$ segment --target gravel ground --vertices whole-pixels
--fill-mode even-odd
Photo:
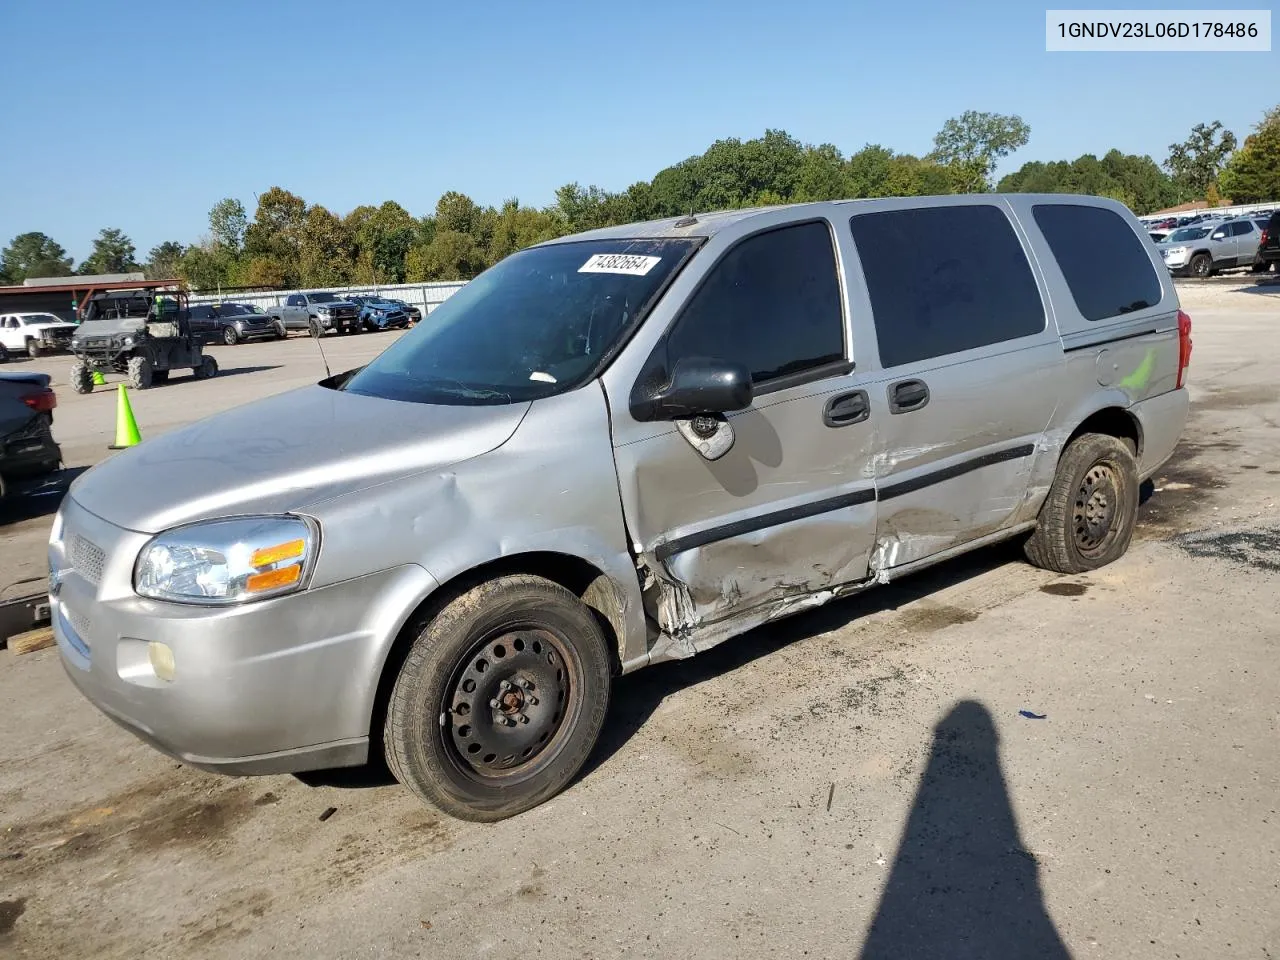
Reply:
[[[1094,575],[1060,578],[1024,565],[1013,547],[988,549],[913,578],[750,633],[691,661],[655,667],[618,682],[614,712],[590,768],[568,792],[528,814],[493,826],[470,825],[438,816],[377,775],[230,780],[181,768],[114,726],[74,693],[52,651],[17,658],[0,652],[0,708],[8,721],[0,747],[0,956],[73,958],[318,956],[335,957],[1003,957],[1280,958],[1280,657],[1280,522],[1275,509],[1280,490],[1280,289],[1183,284],[1183,304],[1195,321],[1191,426],[1175,457],[1159,475],[1129,556]],[[318,377],[314,345],[302,340],[218,349],[226,376],[207,383],[179,382],[134,398],[143,436]],[[71,464],[88,465],[106,456],[114,406],[107,391],[81,398],[63,389],[55,429]],[[0,514],[0,575],[42,574],[47,508]],[[373,354],[387,339],[368,337],[326,343],[334,368]],[[39,361],[65,384],[65,359]]]

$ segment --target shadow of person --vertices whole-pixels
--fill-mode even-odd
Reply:
[[[949,960],[1022,958],[1069,960],[1070,955],[1046,912],[1034,857],[1022,844],[999,762],[997,736],[990,713],[980,703],[965,701],[957,704],[935,728],[932,749],[890,874],[860,955],[861,960],[888,960],[942,958]]]

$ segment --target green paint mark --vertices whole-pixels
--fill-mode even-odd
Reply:
[[[1141,364],[1131,373],[1120,381],[1120,386],[1129,390],[1140,391],[1146,388],[1149,382],[1155,366],[1155,348],[1149,348]]]

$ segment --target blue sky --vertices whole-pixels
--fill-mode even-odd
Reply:
[[[255,194],[277,184],[340,214],[359,204],[395,199],[416,215],[427,213],[444,190],[461,190],[482,203],[549,203],[557,186],[573,180],[619,190],[730,135],[748,139],[776,126],[807,142],[833,142],[847,154],[870,142],[922,154],[945,119],[969,108],[1019,114],[1032,126],[1031,142],[1002,168],[1117,148],[1162,159],[1196,122],[1220,119],[1241,137],[1280,96],[1275,53],[1045,53],[1044,6],[1022,2],[897,2],[632,0],[628,2],[359,2],[276,0],[205,2],[2,0],[0,7],[6,81],[0,120],[0,245],[26,230],[43,230],[81,259],[101,226],[121,227],[135,242],[140,256],[161,240],[195,241],[206,228],[208,208],[225,195],[240,198],[252,216]]]

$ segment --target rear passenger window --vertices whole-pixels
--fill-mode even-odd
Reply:
[[[1032,335],[1044,331],[1046,319],[1042,300],[1025,254],[1007,216],[991,204],[910,209],[854,216],[849,222],[868,286],[882,366],[892,367]]]
[[[812,222],[756,234],[736,245],[716,264],[690,300],[667,338],[668,371],[679,357],[716,357],[746,364],[756,385],[845,359],[842,302],[830,229],[825,222]]]
[[[1139,238],[1124,219],[1112,211],[1101,207],[1065,204],[1045,204],[1033,206],[1034,218],[1062,271],[1079,311],[1087,320],[1096,321],[1118,316],[1158,304],[1162,296],[1161,286],[1148,255]]]

